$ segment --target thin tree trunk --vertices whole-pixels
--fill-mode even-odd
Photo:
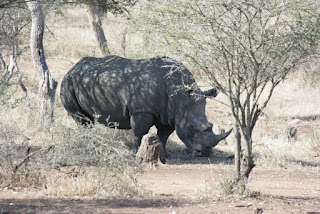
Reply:
[[[3,74],[1,76],[5,74],[6,70],[6,64],[3,58],[2,54],[2,50],[0,48],[0,61],[1,65],[3,72],[2,70]]]
[[[17,68],[16,60],[13,55],[10,55],[9,63],[8,67],[6,64],[3,58],[1,51],[0,52],[0,61],[2,65],[4,71],[2,75],[1,74],[1,79],[7,82],[11,81],[10,80],[13,76],[13,72],[15,68]]]
[[[126,35],[127,35],[125,31],[122,36],[121,47],[122,54],[125,58],[126,54]]]
[[[246,115],[246,129],[244,135],[246,145],[245,148],[245,160],[243,164],[244,166],[243,177],[247,179],[249,178],[250,173],[254,167],[255,166],[254,163],[252,155],[252,137],[251,120],[252,116],[251,109],[250,96],[247,96]]]
[[[9,65],[7,69],[7,78],[6,80],[8,83],[13,76],[13,72],[16,67],[16,60],[13,55],[10,55],[10,61]]]
[[[16,37],[14,40],[13,49],[13,55],[12,53],[14,64],[16,69],[16,73],[18,76],[18,81],[21,88],[25,93],[26,97],[28,96],[27,88],[25,86],[22,80],[22,73],[21,73],[17,63],[17,59],[20,54],[19,47],[19,42]],[[18,27],[19,23],[17,21],[20,16],[19,12],[14,15],[15,22],[14,23],[14,35],[18,35],[19,28]]]
[[[107,41],[105,37],[104,31],[102,27],[102,24],[99,12],[99,8],[96,6],[90,5],[86,5],[89,19],[90,23],[91,22],[95,35],[95,37],[99,45],[101,53],[105,56],[111,55],[107,45]]]
[[[236,133],[235,132],[236,142],[235,159],[235,172],[236,180],[239,180],[241,177],[241,136],[240,129],[239,125],[235,125],[235,129]]]
[[[58,82],[53,79],[48,68],[45,57],[43,47],[44,20],[42,8],[38,1],[28,1],[27,4],[32,16],[31,39],[30,41],[31,53],[33,60],[36,71],[37,69],[39,80],[40,109],[41,121],[43,123],[47,121],[53,121],[54,99]]]
[[[243,177],[247,179],[248,179],[250,174],[252,170],[255,166],[252,155],[252,136],[250,135],[251,136],[246,136],[245,143],[246,143],[245,156],[245,161],[243,161],[243,166],[244,170],[242,174],[242,178]]]

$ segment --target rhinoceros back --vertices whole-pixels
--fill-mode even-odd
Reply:
[[[164,63],[160,58],[156,58],[145,60],[135,60],[127,59],[116,56],[110,56],[104,58],[86,57],[80,60],[65,76],[61,84],[61,101],[68,112],[72,115],[82,115],[91,119],[98,115],[100,123],[106,123],[107,118],[111,121],[119,123],[119,128],[130,129],[130,115],[141,112],[153,114],[162,123],[168,123],[168,98],[165,81],[168,69],[164,66],[158,66]]]

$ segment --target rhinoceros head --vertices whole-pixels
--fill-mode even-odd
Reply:
[[[218,144],[218,142],[224,139],[231,133],[232,129],[224,134],[218,135],[214,134],[212,130],[212,124],[207,119],[205,112],[205,108],[206,102],[205,98],[207,94],[202,92],[191,75],[189,75],[187,80],[183,81],[182,86],[176,88],[175,92],[171,94],[170,98],[172,105],[174,109],[175,125],[175,129],[179,137],[183,142],[192,152],[193,156],[209,156],[212,150],[211,149]],[[211,93],[211,89],[206,92]],[[190,84],[185,85],[186,81]]]

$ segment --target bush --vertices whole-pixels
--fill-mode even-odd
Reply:
[[[22,130],[17,126],[18,122],[8,116],[0,124],[0,186],[14,188],[35,188],[44,190],[45,194],[65,196],[83,195],[106,196],[113,196],[124,197],[141,195],[142,193],[136,181],[136,175],[142,169],[135,163],[135,156],[131,150],[121,141],[123,133],[116,129],[111,129],[99,124],[88,124],[88,127],[70,125],[68,128],[60,118],[56,118],[56,122],[47,129],[38,128],[30,139],[22,134],[28,132],[28,130]],[[8,110],[6,106],[0,106],[1,116]],[[38,125],[31,124],[35,127]]]
[[[54,149],[46,157],[41,159],[46,160],[51,169],[56,169],[55,176],[48,179],[47,191],[52,194],[75,195],[92,195],[115,196],[131,196],[139,194],[139,189],[137,185],[135,177],[140,168],[135,161],[135,155],[120,141],[121,135],[117,129],[109,129],[99,123],[95,124],[90,124],[86,127],[81,126],[74,128],[67,128],[56,123],[56,126],[44,137],[53,136]],[[67,188],[63,187],[65,184]]]
[[[17,91],[19,84],[16,79],[14,79],[11,81],[10,82],[6,81],[6,76],[1,77],[3,78],[0,77],[0,103],[1,107],[10,108],[14,108],[18,106],[25,98],[25,97],[18,98],[14,96],[16,95]]]

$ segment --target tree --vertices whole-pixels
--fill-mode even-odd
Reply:
[[[128,13],[127,7],[131,7],[136,4],[137,0],[115,0],[111,1],[88,1],[86,4],[87,11],[89,19],[92,25],[96,40],[98,42],[101,53],[105,56],[110,55],[110,52],[107,45],[107,41],[103,30],[101,17],[100,15],[101,11],[105,13],[108,11],[114,14],[119,15],[124,15]]]
[[[320,20],[318,11],[319,3],[315,0],[306,1],[298,0],[287,1],[279,0],[272,0],[268,1],[258,0],[226,1],[220,0],[196,1],[179,0],[175,1],[166,0],[162,1],[151,1],[144,4],[138,16],[134,21],[135,26],[143,32],[147,31],[151,38],[157,38],[156,44],[168,47],[170,52],[183,58],[194,65],[207,76],[211,84],[228,97],[229,104],[235,123],[237,144],[235,165],[236,165],[234,185],[247,180],[252,169],[255,165],[252,156],[253,141],[252,136],[256,123],[260,115],[266,107],[275,89],[285,78],[289,72],[301,65],[317,53],[320,35]]]
[[[31,2],[27,2],[28,7],[31,13],[32,18],[31,37],[30,41],[31,53],[33,60],[35,68],[38,72],[39,84],[40,107],[41,122],[52,121],[53,119],[54,101],[56,89],[58,84],[58,82],[52,78],[46,62],[43,46],[44,19],[41,4],[37,1],[33,1]]]
[[[101,53],[105,56],[110,55],[110,52],[107,45],[107,42],[102,25],[99,9],[97,6],[91,5],[86,5],[88,16],[91,23],[94,31],[95,33],[95,37],[99,45]]]
[[[27,90],[24,85],[22,81],[22,74],[19,70],[17,60],[20,55],[26,50],[27,42],[26,38],[28,26],[30,21],[29,11],[24,7],[18,8],[14,7],[10,8],[0,9],[0,61],[1,65],[0,69],[2,77],[2,83],[7,82],[12,78],[15,70],[18,75],[18,81],[21,87],[27,96]],[[7,63],[9,58],[8,66],[6,61]]]

